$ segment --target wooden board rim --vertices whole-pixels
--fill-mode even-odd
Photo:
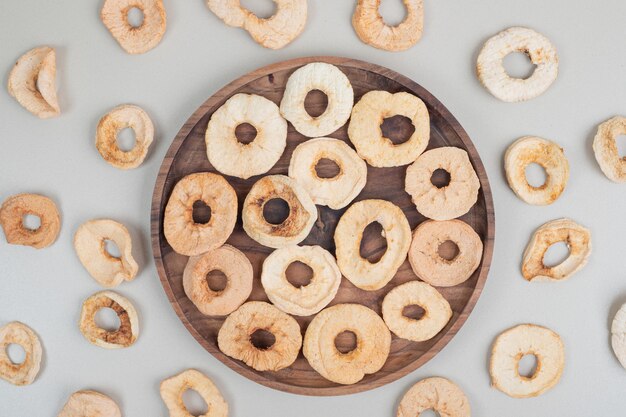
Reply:
[[[171,304],[179,318],[198,343],[229,368],[251,380],[271,388],[291,393],[304,395],[329,396],[351,394],[376,388],[392,382],[412,372],[430,360],[449,343],[468,318],[479,298],[488,275],[492,258],[495,235],[495,214],[491,191],[488,179],[483,163],[470,138],[457,120],[438,99],[416,82],[390,69],[364,61],[349,58],[329,56],[310,56],[283,61],[259,68],[231,82],[216,92],[200,106],[184,124],[169,147],[158,173],[152,198],[151,213],[151,235],[153,255],[161,283]],[[395,81],[412,91],[417,91],[420,97],[431,104],[441,117],[447,120],[470,154],[483,191],[486,204],[487,221],[483,255],[479,277],[470,298],[457,319],[444,335],[428,351],[413,362],[397,371],[383,376],[366,384],[359,383],[351,385],[317,388],[310,388],[290,385],[282,382],[261,378],[246,366],[226,356],[214,346],[208,343],[193,327],[183,312],[173,292],[164,269],[159,235],[162,209],[165,204],[164,195],[165,181],[174,159],[184,140],[206,113],[206,109],[210,108],[225,97],[229,96],[240,88],[254,80],[275,72],[308,64],[312,62],[325,62],[336,65],[356,68],[377,73]]]

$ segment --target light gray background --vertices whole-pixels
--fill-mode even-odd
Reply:
[[[506,416],[621,415],[626,405],[626,372],[614,357],[609,344],[609,322],[626,295],[624,264],[626,195],[623,187],[604,178],[595,161],[590,145],[598,123],[624,111],[626,57],[624,53],[626,2],[618,0],[596,2],[563,0],[426,1],[424,38],[409,51],[398,53],[379,51],[360,42],[349,23],[355,1],[310,0],[306,31],[284,50],[272,51],[258,46],[244,31],[225,26],[199,1],[166,1],[168,29],[159,47],[142,56],[127,56],[99,21],[100,1],[1,0],[0,5],[0,62],[3,86],[13,62],[28,49],[47,43],[57,49],[58,85],[62,116],[42,122],[23,109],[2,89],[0,93],[0,200],[19,192],[39,192],[54,198],[61,210],[63,226],[57,243],[41,251],[0,242],[0,326],[15,319],[31,325],[41,337],[45,353],[41,372],[33,386],[16,387],[0,380],[0,417],[55,416],[72,392],[90,387],[114,397],[126,416],[167,416],[158,392],[159,381],[192,366],[214,379],[230,405],[232,416],[392,416],[402,393],[421,378],[436,375],[452,378],[469,395],[474,416]],[[493,265],[483,295],[464,328],[435,359],[403,379],[373,391],[335,398],[313,398],[274,391],[239,376],[208,354],[187,332],[168,303],[151,258],[148,215],[155,178],[165,152],[181,125],[203,101],[226,83],[258,67],[289,58],[320,54],[348,56],[387,66],[417,81],[439,98],[462,123],[479,150],[491,181],[496,208],[497,234]],[[129,226],[141,270],[136,280],[117,289],[135,303],[141,318],[141,336],[130,349],[110,352],[87,343],[76,325],[83,299],[101,289],[83,269],[72,249],[72,236],[80,223],[99,216],[116,219]],[[512,25],[526,25],[539,31],[555,42],[561,62],[558,80],[543,96],[525,103],[506,104],[489,95],[476,79],[473,62],[485,39]],[[566,345],[566,367],[559,385],[537,399],[515,400],[490,387],[487,366],[491,342],[502,330],[525,321],[548,326],[560,334]],[[531,133],[561,143],[570,162],[571,177],[564,195],[550,207],[525,205],[508,188],[501,168],[504,149],[517,138]],[[544,222],[564,216],[572,218],[593,230],[593,253],[587,266],[567,282],[553,284],[527,283],[520,275],[520,257],[532,231]],[[156,123],[156,138],[144,165],[127,173],[105,164],[94,147],[94,131],[100,116],[120,103],[134,103],[146,109]],[[383,11],[390,20],[401,18],[400,1],[384,0]],[[269,0],[243,1],[257,11],[268,11]]]

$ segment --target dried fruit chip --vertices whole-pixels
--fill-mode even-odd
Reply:
[[[138,271],[138,266],[132,255],[132,243],[130,234],[124,225],[109,219],[98,219],[86,222],[79,227],[74,236],[74,247],[80,261],[92,277],[101,285],[105,287],[115,287],[124,281],[130,281],[134,279]],[[112,256],[107,250],[106,241],[113,241],[120,251],[120,257]]]
[[[551,221],[546,223],[536,230],[527,246],[523,256],[522,267],[522,273],[524,278],[530,281],[555,280],[563,280],[568,278],[583,267],[587,262],[591,252],[591,231],[569,219],[564,218]],[[549,267],[544,264],[544,256],[550,246],[558,242],[565,242],[570,250],[567,258],[557,265]]]
[[[358,382],[367,374],[371,374],[380,370],[386,361],[390,350],[391,335],[383,320],[372,310],[364,306],[356,304],[338,304],[323,310],[314,317],[306,330],[303,347],[303,353],[311,366],[326,379],[341,384],[353,384]],[[356,337],[356,346],[351,352],[343,353],[338,350],[335,344],[335,340],[338,335],[346,331],[354,333]]]
[[[56,239],[59,233],[61,225],[60,216],[57,208],[54,202],[50,199],[44,196],[35,194],[17,194],[6,199],[0,208],[0,225],[4,232],[7,242],[11,244],[31,246],[38,249],[50,246]],[[24,217],[28,215],[32,215],[40,218],[40,224],[38,228],[33,230],[24,225]]]
[[[270,170],[280,158],[286,146],[287,130],[287,123],[280,114],[278,106],[271,101],[259,95],[247,94],[236,94],[230,98],[219,108],[213,113],[207,127],[205,139],[208,159],[215,168],[223,174],[246,179],[252,176],[263,174]],[[234,132],[238,126],[245,123],[252,125],[256,130],[256,135],[251,143],[240,143]]]
[[[499,335],[494,342],[491,353],[490,372],[493,386],[508,395],[515,398],[524,398],[538,396],[553,387],[559,381],[565,364],[564,345],[559,335],[547,328],[531,324],[522,324],[508,330]],[[526,377],[519,374],[518,363],[525,355],[534,355],[537,361],[536,370],[532,376]]]
[[[72,394],[57,417],[87,417],[91,416],[98,417],[121,417],[121,412],[117,404],[109,397],[96,391],[88,390],[81,390]]]
[[[626,134],[626,117],[619,117],[619,116],[608,120],[598,126],[598,130],[593,142],[593,147],[594,153],[602,171],[610,180],[621,183],[626,182],[626,157],[620,157],[616,141],[617,136]]]
[[[302,338],[299,325],[294,318],[265,302],[253,301],[244,304],[237,310],[227,317],[218,333],[218,347],[224,354],[238,360],[259,371],[277,371],[291,365],[297,357],[302,343]],[[259,330],[271,333],[275,341],[269,346],[256,346],[251,339],[252,335]]]
[[[15,385],[27,385],[32,383],[39,372],[42,355],[42,347],[39,338],[31,328],[20,322],[12,322],[0,328],[0,378],[1,378]],[[14,364],[7,354],[7,347],[11,344],[16,344],[22,347],[25,352],[25,358],[23,362]]]
[[[362,200],[352,205],[341,217],[335,230],[334,238],[336,249],[337,263],[344,276],[359,288],[370,291],[380,289],[390,281],[406,258],[411,241],[411,229],[406,217],[400,208],[390,202],[382,200]],[[361,242],[365,228],[373,222],[377,222],[382,226],[384,235],[387,242],[387,248],[381,259],[377,263],[372,263],[360,255]]]
[[[289,176],[294,179],[306,189],[315,204],[328,206],[332,209],[340,209],[348,205],[363,189],[367,180],[367,167],[365,163],[351,147],[341,140],[329,138],[315,138],[302,143],[296,147],[292,154],[289,167]],[[332,177],[320,177],[315,168],[323,158],[333,161],[339,167],[339,173]]]
[[[334,258],[329,252],[319,246],[298,246],[294,245],[275,250],[267,257],[263,263],[261,278],[262,285],[270,301],[279,308],[287,313],[300,316],[307,316],[315,314],[327,305],[335,296],[341,282],[341,274]],[[286,272],[288,267],[295,262],[301,262],[310,267],[313,272],[310,282],[304,286],[296,287],[287,280]]]
[[[91,343],[97,346],[109,349],[125,348],[130,346],[136,341],[139,331],[138,315],[134,307],[130,301],[124,297],[112,291],[102,291],[94,294],[84,301],[79,324],[80,330],[84,337]],[[109,308],[115,311],[121,324],[117,330],[106,330],[98,327],[95,321],[95,315],[101,308]]]
[[[20,57],[9,75],[8,88],[9,94],[15,98],[25,109],[42,119],[58,116],[60,112],[56,90],[56,57],[54,48],[44,46],[32,49]]]
[[[404,92],[392,94],[386,91],[370,91],[365,94],[353,108],[348,131],[349,138],[354,145],[358,154],[371,165],[377,167],[389,167],[400,166],[412,163],[427,147],[430,137],[430,123],[428,110],[422,100],[411,94]],[[398,115],[404,116],[410,119],[415,129],[409,138],[401,144],[395,144],[389,139],[384,137],[381,129],[384,119]]]
[[[188,417],[193,416],[187,409],[183,401],[183,393],[189,389],[196,391],[206,403],[208,407],[208,412],[202,416],[209,417],[227,417],[228,413],[228,405],[218,389],[210,379],[200,372],[193,369],[189,369],[175,376],[169,378],[162,381],[160,387],[160,393],[162,398],[168,409],[170,417]]]
[[[101,20],[112,35],[124,50],[130,54],[142,54],[156,47],[160,42],[166,30],[166,14],[162,0],[105,0],[101,12]],[[128,14],[133,9],[137,9],[143,14],[143,22],[138,26],[132,26],[128,19]]]
[[[217,248],[223,245],[233,231],[237,217],[237,196],[232,186],[220,175],[207,172],[201,172],[186,176],[177,183],[172,191],[165,209],[163,228],[167,241],[176,252],[188,256],[198,255]],[[210,208],[210,219],[205,223],[195,223],[193,216],[193,206],[196,201],[201,201]]]
[[[421,380],[410,388],[403,397],[398,407],[397,413],[397,417],[414,417],[418,416],[423,412],[430,409],[436,412],[442,417],[470,417],[471,413],[469,401],[463,391],[455,384],[447,379],[439,377],[432,377]]]
[[[437,335],[448,323],[452,315],[452,311],[448,302],[435,288],[426,283],[417,281],[410,281],[394,288],[385,296],[382,306],[382,312],[385,323],[393,333],[402,338],[414,341],[426,341]],[[404,308],[413,305],[421,307],[424,311],[423,316],[417,319],[407,317],[403,314]]]
[[[260,18],[249,10],[241,6],[240,0],[207,0],[207,5],[211,11],[228,25],[242,28],[247,31],[256,42],[267,48],[274,49],[281,49],[299,36],[304,29],[307,17],[307,0],[274,0],[276,11],[270,18]]]
[[[225,245],[200,255],[190,257],[183,274],[183,285],[186,295],[204,315],[226,315],[231,313],[247,300],[252,290],[253,276],[252,266],[246,255],[233,246]],[[224,289],[215,291],[210,288],[207,281],[207,275],[212,271],[220,271],[226,276],[227,282]]]
[[[402,22],[395,26],[390,26],[386,24],[379,11],[381,0],[358,0],[356,8],[352,18],[352,24],[358,36],[363,42],[380,49],[391,51],[402,51],[408,49],[420,40],[423,30],[424,11],[423,10],[423,0],[402,0],[406,9],[406,16]]]
[[[354,101],[354,95],[351,83],[346,75],[336,66],[325,63],[318,62],[308,64],[295,70],[288,79],[280,106],[280,112],[294,127],[300,133],[309,137],[320,137],[332,133],[344,125],[349,118]],[[316,117],[310,116],[305,107],[305,99],[308,93],[313,90],[319,90],[327,96],[328,103],[324,112]]]
[[[471,226],[460,220],[455,219],[446,221],[435,221],[431,220],[423,222],[415,229],[409,253],[409,259],[412,269],[419,278],[434,286],[447,287],[458,285],[470,278],[479,265],[482,258],[483,245],[480,238]],[[451,259],[445,259],[439,253],[440,246],[450,240],[458,249],[458,253]]]
[[[100,119],[97,129],[96,140],[96,146],[103,159],[111,165],[120,169],[130,169],[138,167],[144,160],[154,137],[154,129],[153,124],[146,112],[142,109],[133,105],[120,105],[112,110]],[[134,131],[135,137],[135,145],[131,150],[125,151],[120,149],[117,142],[117,136],[124,128],[130,128]]]
[[[545,92],[556,79],[558,72],[558,59],[556,50],[550,41],[544,36],[530,29],[521,27],[512,27],[495,35],[486,42],[477,59],[477,72],[479,80],[492,95],[505,102],[516,102],[528,100],[538,96]],[[531,76],[525,79],[513,78],[508,75],[503,65],[503,59],[512,52],[524,52],[536,67]]]
[[[307,237],[317,219],[317,208],[304,188],[291,178],[283,175],[272,175],[261,178],[254,184],[245,199],[242,212],[243,227],[248,236],[263,245],[274,248],[279,248],[299,243]],[[287,203],[289,210],[288,216],[279,224],[270,223],[264,216],[264,207],[269,200],[280,199]]]
[[[480,183],[466,151],[455,147],[440,147],[425,152],[411,165],[407,168],[405,182],[405,189],[410,196],[417,209],[422,215],[435,220],[448,220],[465,215],[477,201]],[[440,187],[433,184],[431,179],[436,170],[444,170],[450,175],[449,183]]]

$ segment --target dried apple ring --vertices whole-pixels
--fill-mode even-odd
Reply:
[[[188,256],[198,255],[222,246],[233,231],[237,217],[237,196],[232,186],[220,175],[207,172],[202,172],[188,175],[181,179],[173,189],[165,209],[163,224],[164,235],[167,241],[176,252]],[[209,221],[205,223],[196,223],[193,218],[193,206],[196,201],[202,201],[211,209],[211,215]]]
[[[626,157],[620,157],[617,146],[616,140],[617,136],[626,134],[626,117],[617,116],[600,124],[593,142],[593,148],[596,160],[597,160],[603,173],[612,181],[620,183],[626,182]]]
[[[379,49],[391,51],[402,51],[408,49],[420,40],[423,30],[424,11],[423,10],[423,0],[402,0],[406,9],[406,17],[401,23],[395,26],[386,25],[379,11],[381,0],[358,0],[356,8],[352,18],[352,24],[358,36],[363,42]]]
[[[528,100],[538,96],[545,92],[556,79],[558,72],[558,56],[555,48],[549,39],[535,31],[524,27],[512,27],[499,33],[488,40],[483,47],[477,59],[477,70],[478,78],[488,91],[497,98],[506,102],[516,102]],[[503,59],[512,52],[522,52],[526,54],[532,63],[536,66],[531,76],[525,79],[513,78],[508,75],[503,65]]]
[[[383,318],[389,329],[398,336],[405,339],[419,342],[429,340],[438,334],[448,323],[452,315],[452,310],[447,300],[433,287],[426,283],[418,281],[411,281],[393,288],[385,297],[382,304],[382,312]],[[415,304],[424,310],[423,316],[418,319],[407,318],[403,313],[404,308]]]
[[[583,267],[587,262],[591,252],[591,232],[586,228],[567,218],[563,218],[547,222],[536,230],[527,246],[523,256],[522,267],[522,273],[524,278],[529,281],[557,280],[563,280],[568,278]],[[570,250],[567,258],[557,265],[548,268],[543,261],[546,252],[550,246],[558,242],[565,242]]]
[[[390,281],[406,258],[411,241],[411,230],[407,218],[399,207],[390,202],[382,200],[362,200],[350,206],[340,219],[335,230],[334,238],[338,266],[345,277],[360,289],[371,291],[382,288]],[[378,222],[382,227],[387,243],[387,250],[379,261],[374,264],[360,256],[360,247],[364,229],[372,222]]]
[[[263,174],[270,170],[280,158],[286,146],[287,130],[287,123],[280,113],[278,106],[271,101],[259,95],[239,93],[231,97],[219,108],[212,115],[207,128],[205,138],[208,159],[213,166],[223,174],[245,179],[255,175]],[[252,125],[256,130],[256,135],[253,141],[247,144],[239,142],[235,133],[237,127],[245,123]]]
[[[101,118],[97,126],[96,143],[96,148],[105,161],[116,168],[123,169],[132,169],[138,167],[144,160],[154,137],[154,127],[152,122],[147,113],[139,107],[134,105],[120,105],[109,112]],[[125,128],[129,128],[133,130],[135,135],[135,145],[130,151],[124,151],[119,148],[117,141],[118,134]]]
[[[391,341],[391,335],[383,320],[372,310],[362,305],[356,304],[338,304],[323,310],[314,317],[306,330],[303,346],[303,354],[313,369],[326,379],[341,384],[353,384],[358,382],[367,374],[371,374],[380,370],[385,363],[389,354]],[[350,352],[342,353],[335,344],[336,337],[343,332],[352,332],[356,337],[356,347]]]
[[[446,378],[436,377],[432,377],[421,380],[410,388],[403,397],[399,404],[396,417],[417,417],[423,412],[430,409],[434,411],[442,417],[470,417],[471,413],[469,401],[463,391],[455,384]]]
[[[611,329],[611,344],[614,352],[621,365],[626,369],[626,304],[623,304],[616,314],[612,322]]]
[[[505,154],[505,167],[506,175],[509,185],[516,195],[529,204],[540,205],[548,205],[556,201],[564,190],[569,177],[569,164],[561,147],[552,141],[532,136],[527,136],[519,139],[509,146]],[[530,185],[526,177],[525,170],[530,163],[535,163],[539,165],[545,170],[546,176],[545,183],[537,187]]]
[[[267,302],[252,301],[244,304],[238,309],[227,317],[218,333],[218,347],[224,354],[238,360],[259,371],[277,371],[291,365],[297,357],[302,343],[302,337],[300,331],[300,327],[295,319]],[[256,346],[251,338],[258,330],[270,333],[274,337],[274,342],[268,345]]]
[[[269,255],[263,263],[261,278],[262,285],[270,301],[279,308],[289,314],[301,316],[309,316],[317,313],[333,300],[341,282],[341,273],[333,256],[320,246],[298,246],[294,245],[276,250]],[[286,270],[293,262],[302,262],[313,270],[313,276],[307,285],[297,288],[287,280]]]
[[[115,287],[124,281],[130,281],[134,279],[138,271],[138,265],[132,255],[132,240],[127,228],[122,224],[110,219],[96,219],[82,224],[75,233],[74,240],[74,248],[82,264],[89,273],[100,285],[110,288]],[[120,251],[120,257],[113,256],[106,250],[106,241],[113,241]]]
[[[57,98],[56,87],[56,57],[54,48],[44,46],[30,50],[19,58],[9,75],[8,92],[26,109],[33,114],[42,119],[54,117],[60,115],[60,109]]]
[[[102,291],[94,294],[85,300],[83,303],[79,325],[81,333],[91,343],[102,348],[111,349],[125,348],[130,346],[136,341],[139,331],[138,315],[132,303],[126,298],[112,291]],[[110,331],[98,327],[95,321],[95,315],[101,308],[109,308],[115,311],[120,321],[119,329]]]
[[[247,300],[252,290],[253,276],[252,266],[246,255],[234,247],[226,244],[217,249],[189,258],[183,274],[183,285],[185,293],[198,309],[202,313],[206,315],[226,315],[231,313]],[[207,281],[207,274],[212,271],[220,271],[227,277],[227,284],[223,290],[215,291],[210,288]]]
[[[42,347],[39,338],[31,328],[22,323],[16,321],[0,327],[0,378],[19,386],[32,384],[39,372],[42,355]],[[7,349],[10,344],[15,344],[21,346],[25,352],[25,357],[24,361],[18,364],[12,362],[7,353]]]
[[[459,217],[468,212],[477,201],[480,182],[465,150],[454,147],[440,147],[425,152],[411,165],[407,168],[405,180],[405,191],[410,194],[417,209],[422,215],[435,220],[448,220]],[[436,170],[445,170],[450,176],[449,184],[439,187],[432,183],[431,179]]]
[[[371,165],[377,167],[392,167],[410,164],[426,149],[430,138],[430,123],[428,110],[422,100],[411,94],[404,92],[392,94],[386,91],[370,91],[365,94],[353,108],[348,131],[349,138],[354,145],[358,154]],[[398,115],[404,116],[410,119],[415,129],[411,135],[405,142],[396,145],[389,139],[383,136],[381,126],[385,118],[393,117]]]
[[[325,63],[317,62],[308,64],[299,68],[292,73],[287,81],[284,94],[280,106],[280,111],[284,118],[290,122],[299,133],[309,137],[322,137],[334,132],[346,123],[350,116],[354,100],[354,94],[352,86],[347,76],[336,66]],[[326,109],[321,115],[314,117],[307,112],[304,105],[307,94],[314,90],[319,90],[327,96],[328,102]]]
[[[194,369],[190,369],[162,381],[160,385],[160,394],[164,402],[168,409],[170,417],[188,417],[193,416],[187,409],[183,401],[183,393],[189,389],[195,391],[200,395],[207,405],[208,411],[203,417],[227,417],[228,413],[228,405],[221,394],[219,390],[211,380],[200,372]]]
[[[156,47],[160,42],[166,30],[166,13],[162,0],[105,0],[101,12],[100,16],[103,23],[115,39],[124,50],[130,54],[142,54]],[[143,15],[143,22],[138,26],[132,26],[128,20],[128,14],[133,9],[139,9]]]
[[[496,338],[492,348],[489,368],[492,381],[492,386],[514,398],[525,398],[538,396],[550,389],[557,384],[560,378],[565,364],[564,345],[559,335],[551,330],[541,326],[530,324],[522,324],[505,331]],[[518,366],[519,362],[526,355],[535,355],[537,363],[536,370],[532,376],[528,377],[519,374]]]
[[[121,417],[122,415],[118,405],[109,397],[96,391],[88,390],[81,390],[72,394],[57,417],[84,417],[91,416],[114,417]]]
[[[6,199],[0,208],[0,225],[4,232],[7,243],[12,244],[30,246],[39,249],[50,246],[56,239],[60,231],[61,223],[59,212],[54,202],[47,197],[36,194],[17,194]],[[34,215],[40,219],[40,225],[37,229],[33,230],[25,226],[23,218],[27,215]]]
[[[423,222],[415,229],[408,256],[412,269],[419,278],[433,286],[444,287],[454,286],[462,283],[469,279],[479,265],[482,258],[483,244],[477,233],[466,223],[457,219],[445,221],[435,221],[431,220]],[[440,246],[447,241],[453,242],[458,247],[458,254],[452,259],[446,259],[440,256],[439,251]]]
[[[328,206],[332,209],[341,209],[350,203],[363,189],[367,180],[367,165],[350,146],[341,140],[329,138],[315,138],[302,143],[296,147],[292,154],[289,167],[289,176],[302,185],[309,194],[315,204]],[[322,159],[332,160],[339,167],[339,173],[331,178],[320,177],[315,168]]]
[[[229,26],[244,28],[255,41],[266,48],[279,49],[290,43],[301,34],[304,29],[307,18],[307,0],[273,0],[276,5],[276,12],[269,18],[260,18],[249,10],[241,6],[240,0],[207,0],[207,5],[212,12]]]
[[[254,184],[245,199],[242,212],[243,227],[248,236],[263,245],[274,248],[279,248],[298,243],[305,239],[310,232],[317,218],[317,208],[303,187],[291,178],[283,175],[272,175],[261,178]],[[274,224],[268,222],[263,213],[265,204],[273,199],[279,199],[286,202],[289,208],[289,214],[280,224]]]

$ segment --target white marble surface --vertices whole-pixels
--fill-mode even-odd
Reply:
[[[349,23],[354,1],[310,0],[308,27],[300,38],[283,50],[271,51],[258,46],[242,30],[226,27],[200,1],[165,1],[169,28],[160,46],[143,56],[129,56],[119,47],[99,21],[100,1],[3,0],[0,4],[0,68],[3,86],[14,60],[30,48],[46,43],[57,48],[59,93],[63,114],[58,118],[41,122],[16,104],[3,87],[0,93],[0,200],[18,192],[39,192],[54,198],[62,212],[63,226],[58,242],[41,252],[0,242],[0,325],[18,319],[33,327],[42,338],[45,354],[41,373],[33,386],[15,387],[0,380],[0,417],[55,416],[73,390],[88,388],[100,390],[117,400],[126,416],[167,416],[158,392],[159,381],[190,366],[203,371],[218,384],[230,405],[232,416],[392,416],[403,392],[422,377],[438,375],[453,379],[467,392],[475,416],[508,416],[621,415],[626,405],[626,374],[613,355],[609,343],[609,320],[626,297],[624,264],[626,195],[624,186],[609,182],[599,170],[590,148],[597,123],[626,111],[625,1],[590,2],[565,0],[426,1],[426,29],[420,44],[403,53],[382,52],[361,43]],[[314,398],[285,394],[248,381],[221,364],[197,344],[176,317],[161,287],[151,257],[149,237],[149,205],[157,171],[169,144],[185,120],[206,98],[229,81],[262,65],[294,57],[320,54],[349,56],[387,66],[419,82],[441,100],[463,124],[481,154],[491,181],[496,208],[497,234],[493,266],[485,289],[476,309],[458,335],[435,359],[403,379],[373,391],[344,397]],[[72,235],[81,222],[98,217],[113,217],[130,226],[141,268],[138,278],[117,288],[135,303],[141,316],[141,336],[133,348],[111,352],[88,344],[76,328],[82,300],[101,288],[85,273],[72,249]],[[547,35],[557,47],[561,62],[559,78],[545,95],[525,103],[505,104],[490,96],[474,76],[474,62],[481,44],[491,35],[511,25],[527,25]],[[504,329],[525,321],[545,325],[560,333],[566,345],[566,366],[561,383],[540,398],[515,400],[490,387],[487,363],[492,339]],[[535,207],[524,204],[507,187],[502,168],[503,151],[514,139],[532,133],[561,143],[571,164],[571,179],[563,196],[550,207]],[[529,284],[521,278],[519,266],[523,249],[532,231],[543,222],[565,215],[591,228],[594,248],[589,264],[569,281],[555,284]],[[153,118],[158,134],[144,166],[127,173],[104,163],[94,147],[94,130],[101,114],[126,101],[143,106]],[[384,13],[393,20],[401,16],[400,1],[384,0]],[[263,12],[270,1],[250,0],[243,2]]]

